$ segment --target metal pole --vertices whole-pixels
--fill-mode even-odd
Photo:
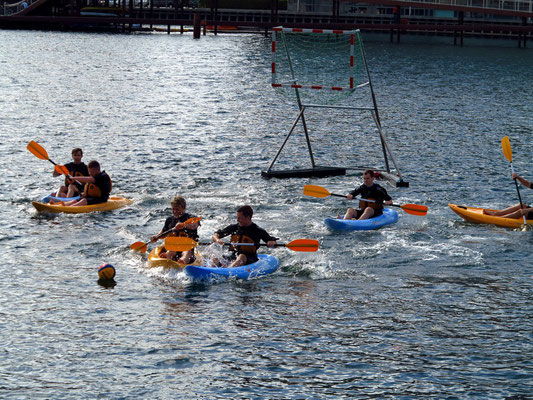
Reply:
[[[397,172],[400,179],[401,180],[403,179],[399,168],[392,153],[389,148],[385,138],[385,136],[383,132],[380,124],[375,113],[375,112],[372,111],[371,113],[374,120],[378,129],[382,142],[390,155]]]
[[[368,79],[375,115],[375,122],[380,124],[378,108],[377,103],[375,96],[367,63],[364,47],[362,44],[362,40],[358,34],[358,38],[361,44],[361,51],[364,64]],[[387,172],[391,173],[390,172],[390,168],[388,160],[387,155],[385,144],[382,137],[380,136],[384,158],[386,166]]]
[[[303,115],[304,109],[301,109],[289,132],[286,137],[282,145],[275,156],[268,168],[268,171],[270,171],[277,159],[285,145],[293,131],[297,124],[300,118]]]
[[[312,166],[314,169],[315,163],[314,159],[310,140],[305,120],[304,113],[305,107],[302,105],[300,97],[298,88],[294,88],[297,101],[301,114],[302,123],[307,144]],[[284,33],[282,32],[282,36],[289,65],[292,78],[295,85],[298,83],[295,77],[293,67]]]

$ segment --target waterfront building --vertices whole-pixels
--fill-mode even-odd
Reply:
[[[439,20],[444,19],[458,19],[460,12],[464,12],[464,19],[492,22],[508,22],[515,21],[523,24],[521,17],[513,16],[513,12],[526,12],[533,13],[533,0],[434,0],[404,1],[386,1],[372,0],[368,3],[352,1],[336,0],[287,0],[287,12],[305,15],[337,15],[341,17],[356,17],[360,16],[375,17],[382,16],[392,18],[396,6],[405,23],[407,18],[416,20],[423,19]],[[533,17],[529,17],[527,22],[531,22]],[[491,13],[486,15],[483,10]]]

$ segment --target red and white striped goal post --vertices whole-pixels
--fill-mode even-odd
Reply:
[[[307,89],[340,91],[349,90],[354,90],[354,79],[353,75],[354,61],[355,34],[359,32],[359,30],[334,30],[305,28],[288,28],[280,26],[272,28],[272,81],[271,86],[274,88],[290,87],[296,89]],[[349,78],[349,87],[337,86],[311,85],[277,83],[275,79],[276,71],[276,65],[275,58],[277,38],[276,32],[297,33],[308,33],[325,34],[348,35],[350,36],[350,58],[349,63],[352,74]]]

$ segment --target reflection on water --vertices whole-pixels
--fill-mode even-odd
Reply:
[[[396,45],[364,38],[384,131],[411,188],[388,188],[396,203],[426,204],[430,210],[425,218],[400,213],[400,222],[380,230],[343,235],[327,231],[322,220],[351,206],[345,199],[304,197],[301,189],[308,183],[324,186],[332,192],[345,193],[361,182],[359,169],[350,169],[349,176],[315,179],[264,180],[259,177],[279,147],[296,113],[295,105],[270,90],[270,39],[255,35],[207,36],[196,42],[188,35],[122,35],[0,31],[0,123],[0,166],[4,172],[0,197],[0,240],[3,257],[0,297],[4,351],[0,352],[1,396],[63,398],[67,392],[76,398],[231,398],[421,397],[499,398],[528,395],[531,389],[528,339],[531,326],[531,233],[474,225],[460,220],[447,206],[448,202],[500,208],[518,201],[500,141],[506,134],[512,139],[514,168],[526,177],[530,174],[529,145],[531,141],[533,84],[527,79],[533,59],[530,49],[409,44]],[[235,209],[244,203],[254,206],[254,221],[285,242],[300,238],[320,239],[320,252],[306,254],[282,248],[260,250],[279,257],[282,268],[273,275],[247,282],[231,281],[214,285],[192,284],[181,271],[146,267],[146,255],[130,252],[129,245],[157,233],[169,212],[168,202],[177,193],[187,198],[189,212],[203,217],[199,238],[208,240],[214,231],[234,221]],[[108,213],[46,216],[36,214],[30,203],[57,186],[49,163],[33,156],[25,148],[30,139],[39,142],[56,162],[66,163],[73,147],[83,147],[85,160],[98,159],[114,181],[114,192],[134,199],[134,205]],[[337,111],[309,114],[312,141],[319,165],[382,165],[380,142],[371,122]],[[290,166],[309,165],[305,141],[299,130],[280,161]],[[116,285],[108,288],[98,285],[97,267],[107,261],[117,268]],[[531,194],[525,187],[522,192],[525,202]]]

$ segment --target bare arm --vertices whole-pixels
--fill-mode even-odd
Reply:
[[[212,241],[219,244],[224,244],[224,243],[221,239],[217,233],[214,233],[212,236]]]
[[[523,178],[516,173],[513,173],[513,179],[517,179],[520,183],[526,187],[531,188],[531,182]]]
[[[78,176],[74,177],[70,175],[67,176],[67,177],[72,180],[79,181],[77,182],[84,183],[94,183],[95,181],[95,179],[91,176]]]

